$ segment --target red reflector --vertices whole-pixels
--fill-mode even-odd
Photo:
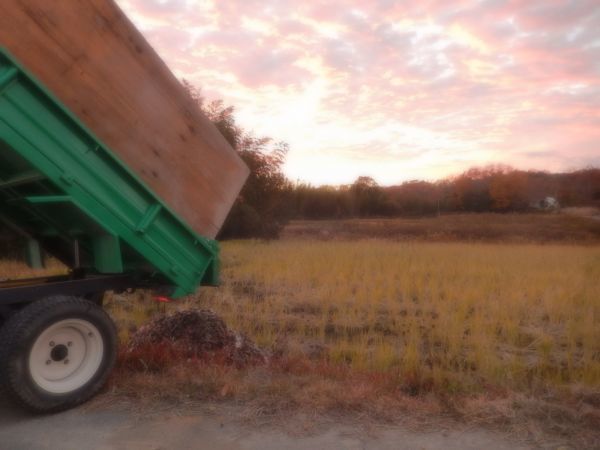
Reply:
[[[163,296],[159,296],[155,297],[156,302],[169,303],[171,302],[171,299],[167,297]]]

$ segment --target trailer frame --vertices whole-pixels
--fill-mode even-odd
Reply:
[[[34,268],[43,268],[46,255],[52,255],[70,269],[66,274],[20,279],[0,280],[0,384],[11,398],[28,409],[42,413],[61,411],[83,403],[101,389],[116,361],[118,340],[115,325],[101,306],[106,291],[123,292],[135,289],[149,289],[162,296],[177,298],[194,293],[200,285],[219,285],[219,245],[215,240],[199,235],[187,224],[46,88],[4,49],[0,47],[0,221],[21,236],[25,243],[28,264]]]

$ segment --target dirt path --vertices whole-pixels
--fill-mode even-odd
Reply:
[[[369,428],[341,423],[323,424],[306,432],[301,419],[291,419],[292,426],[277,427],[271,426],[252,426],[242,423],[239,416],[242,412],[239,407],[214,408],[214,412],[207,411],[177,415],[172,412],[144,417],[122,408],[104,409],[85,407],[73,411],[45,417],[32,417],[8,405],[0,397],[0,450],[44,450],[51,449],[72,450],[95,449],[102,450],[125,449],[129,450],[244,449],[274,450],[285,449],[476,449],[502,450],[529,448],[511,441],[508,437],[481,430],[462,430],[427,432],[416,432],[396,427],[373,426]],[[312,424],[320,422],[312,418]]]

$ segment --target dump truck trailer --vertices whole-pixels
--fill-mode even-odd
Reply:
[[[121,292],[143,288],[174,299],[195,292],[200,285],[216,285],[219,273],[219,247],[214,239],[249,171],[219,133],[191,101],[161,61],[111,0],[65,1],[56,2],[7,0],[0,5],[0,223],[22,237],[30,267],[43,267],[44,254],[50,254],[69,268],[68,273],[38,278],[10,280],[0,279],[0,382],[7,396],[34,412],[53,412],[76,406],[99,392],[116,360],[117,337],[114,324],[101,306],[105,291]],[[77,30],[112,32],[108,44],[113,55],[102,65],[102,48],[97,40],[71,42],[73,30],[62,28],[78,18]],[[137,86],[122,71],[128,68],[135,71]],[[127,105],[121,104],[123,97],[110,98],[121,90]],[[25,44],[14,37],[28,33]],[[73,64],[60,73],[64,61]],[[143,98],[152,99],[150,111]],[[50,43],[43,38],[54,35]],[[123,106],[126,111],[112,113]]]

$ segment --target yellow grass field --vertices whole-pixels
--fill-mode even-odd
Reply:
[[[583,447],[595,442],[600,416],[600,246],[567,244],[431,243],[369,239],[345,240],[286,239],[278,241],[235,241],[222,243],[222,287],[202,289],[194,296],[167,304],[155,302],[148,292],[108,295],[104,303],[118,325],[124,351],[103,401],[113,402],[131,398],[151,409],[158,401],[176,405],[209,400],[244,402],[254,414],[279,416],[284,411],[347,412],[391,421],[410,410],[410,417],[423,423],[441,415],[509,430],[527,439],[535,429]],[[156,316],[186,308],[213,309],[231,328],[245,334],[274,355],[267,366],[239,368],[190,360],[171,360],[168,354],[148,355],[159,360],[160,365],[133,364],[125,349],[130,334]],[[31,275],[20,262],[2,262],[4,276]],[[53,262],[49,271],[58,272],[62,268]]]
[[[124,344],[131,332],[154,316],[175,309],[197,307],[215,310],[232,329],[243,333],[276,355],[305,359],[364,373],[392,375],[406,392],[476,393],[494,388],[528,391],[575,387],[600,389],[600,246],[554,244],[432,243],[379,240],[327,241],[289,239],[278,241],[235,241],[222,244],[222,287],[202,288],[197,295],[165,306],[154,304],[147,293],[107,296],[107,306],[119,325]],[[21,263],[6,261],[2,263],[4,277],[30,275]],[[52,260],[48,270],[54,274],[64,269]]]
[[[349,242],[280,241],[276,242],[240,241],[223,245],[223,288],[205,290],[186,303],[215,310],[234,328],[247,334],[261,345],[281,351],[349,366],[356,370],[398,374],[398,382],[415,391],[429,390],[459,392],[472,392],[496,386],[520,390],[577,385],[600,387],[600,247],[557,245],[510,245],[447,243],[401,243],[373,240]]]
[[[533,393],[584,389],[594,392],[600,388],[600,246],[443,243],[410,243],[379,240],[338,241],[284,240],[275,242],[241,241],[223,243],[223,287],[203,289],[194,297],[168,305],[167,309],[196,307],[212,309],[222,316],[230,327],[246,334],[260,345],[288,358],[297,358],[344,368],[357,373],[380,374],[392,379],[403,392],[413,395],[426,393],[475,395],[497,390]],[[129,299],[108,302],[126,340],[129,329],[134,329],[165,307],[144,301],[134,308]]]

